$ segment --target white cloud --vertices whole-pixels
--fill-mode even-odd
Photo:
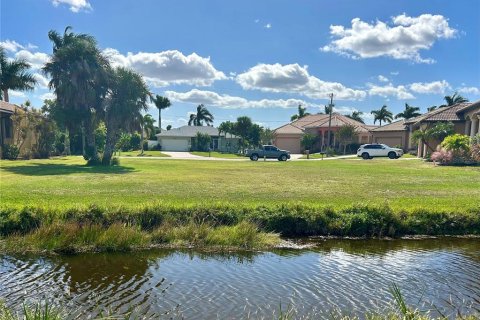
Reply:
[[[263,27],[267,29],[273,28],[271,27],[273,26],[269,23],[268,23]]]
[[[32,68],[34,69],[38,69],[42,68],[45,64],[45,63],[49,61],[49,55],[45,53],[37,52],[33,53],[25,49],[24,49],[15,53],[15,58],[19,59],[23,59],[30,63]]]
[[[185,84],[203,86],[208,86],[217,80],[227,79],[224,73],[215,69],[209,57],[205,58],[200,56],[195,53],[186,56],[181,52],[176,50],[172,50],[154,53],[139,52],[135,54],[130,52],[125,56],[115,49],[108,48],[103,51],[110,59],[113,66],[121,66],[133,69],[142,74],[148,82],[155,86],[159,87],[174,84]]]
[[[390,83],[384,86],[378,86],[370,83],[366,85],[369,87],[368,93],[372,96],[380,96],[386,98],[390,96],[396,97],[398,100],[411,99],[415,99],[415,97],[409,92],[408,91],[406,87],[402,85],[395,87],[394,85]]]
[[[269,99],[255,100],[247,100],[245,98],[227,95],[222,95],[215,92],[193,89],[193,90],[183,93],[172,91],[166,91],[165,94],[170,100],[177,101],[198,104],[202,104],[214,106],[226,109],[235,109],[258,108],[297,108],[299,104],[310,106],[313,105],[302,100],[294,99],[281,99],[273,100]]]
[[[385,56],[391,57],[395,59],[405,59],[414,61],[418,63],[431,63],[435,62],[432,58],[421,58],[419,51],[422,50],[430,49],[437,40],[444,38],[446,39],[454,37],[458,31],[450,27],[448,23],[448,19],[441,15],[423,14],[417,17],[411,17],[404,14],[392,18],[392,26],[379,20],[372,24],[363,21],[358,18],[354,18],[351,22],[351,28],[346,27],[339,25],[330,25],[330,33],[334,39],[327,45],[320,49],[325,52],[333,52],[347,56],[355,59],[362,58],[369,58]]]
[[[399,72],[397,71],[393,71],[389,73],[394,76],[400,75],[399,74]]]
[[[56,7],[60,5],[61,4],[65,4],[69,6],[71,11],[76,13],[82,10],[88,11],[92,9],[92,8],[90,4],[87,0],[52,0],[52,4]]]
[[[12,40],[8,40],[2,41],[0,42],[0,46],[1,46],[7,51],[13,52],[17,52],[19,49],[23,49],[24,47],[17,42]]]
[[[33,76],[37,82],[37,87],[43,89],[47,89],[48,87],[49,81],[46,77],[39,73],[34,73]]]
[[[462,87],[458,89],[459,94],[460,93],[467,94],[480,95],[480,89],[477,87]]]
[[[27,98],[27,96],[24,92],[20,91],[13,90],[9,90],[8,92],[9,96],[17,98]]]
[[[278,64],[259,64],[251,68],[247,71],[237,76],[236,81],[245,89],[251,90],[255,89],[267,92],[297,93],[315,99],[327,99],[329,94],[333,92],[336,99],[345,100],[360,100],[366,97],[365,91],[351,89],[346,87],[340,83],[323,81],[309,74],[307,66],[301,66],[297,64],[282,65]]]
[[[449,84],[446,80],[442,80],[440,81],[436,81],[427,83],[423,83],[419,82],[410,84],[409,89],[417,93],[430,94],[444,94],[446,90],[451,88]]]
[[[378,80],[382,82],[389,82],[389,79],[386,77],[382,75],[378,75]]]
[[[56,95],[55,94],[51,92],[48,92],[43,94],[38,98],[40,98],[42,102],[43,101],[48,99],[49,100],[55,99],[56,97]]]

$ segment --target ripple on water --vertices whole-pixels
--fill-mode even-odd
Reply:
[[[336,308],[351,313],[385,309],[392,300],[387,289],[394,283],[399,285],[407,302],[425,309],[435,307],[448,312],[453,312],[451,304],[458,306],[461,312],[474,308],[480,309],[480,246],[477,239],[444,241],[436,240],[379,242],[352,240],[323,242],[316,248],[302,251],[284,250],[263,253],[207,254],[184,251],[162,251],[121,254],[90,254],[62,257],[23,257],[1,256],[0,261],[0,296],[9,306],[18,307],[25,301],[47,300],[76,312],[71,316],[81,318],[88,314],[95,316],[102,312],[123,313],[134,310],[136,314],[151,316],[169,311],[176,312],[177,305],[185,318],[233,318],[271,316],[273,312],[293,306],[299,314],[312,312],[327,313]]]

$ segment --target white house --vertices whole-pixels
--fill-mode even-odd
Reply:
[[[223,133],[220,135],[217,128],[209,126],[186,126],[188,125],[168,130],[164,130],[160,133],[156,134],[157,139],[163,151],[190,151],[192,147],[192,139],[196,137],[197,133],[208,134],[211,138],[211,143],[210,148],[215,151],[226,152],[235,152],[238,150],[239,138],[233,135]]]

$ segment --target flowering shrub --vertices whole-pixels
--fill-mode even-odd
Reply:
[[[470,152],[471,150],[471,156],[473,160],[480,163],[480,134],[478,134],[472,138],[471,141]]]
[[[437,162],[442,164],[446,164],[451,163],[454,157],[452,151],[448,151],[438,146],[436,151],[430,157],[432,161]]]

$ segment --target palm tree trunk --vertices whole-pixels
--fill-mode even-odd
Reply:
[[[115,130],[112,128],[107,126],[106,141],[105,147],[102,160],[102,164],[105,165],[110,165],[114,150],[115,145],[117,140],[116,137]]]
[[[9,98],[8,89],[3,89],[3,98],[5,102],[9,102]]]
[[[158,126],[160,130],[160,133],[162,129],[161,122],[161,110],[159,107],[159,115]]]
[[[88,119],[86,122],[85,128],[86,148],[85,153],[86,151],[87,160],[98,160],[99,158],[95,142],[95,135],[94,130],[93,123],[91,119]]]

